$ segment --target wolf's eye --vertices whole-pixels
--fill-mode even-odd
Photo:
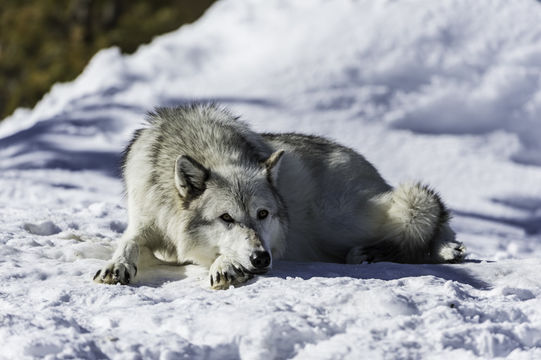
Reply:
[[[264,209],[257,211],[257,218],[261,220],[266,218],[269,214],[270,213],[266,210]]]
[[[225,222],[229,223],[233,223],[234,221],[234,220],[228,213],[224,213],[224,214],[220,216],[220,220],[221,219]]]

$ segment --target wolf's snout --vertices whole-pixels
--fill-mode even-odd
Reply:
[[[262,269],[267,267],[271,264],[271,259],[270,254],[266,251],[255,251],[250,257],[250,261],[253,266],[258,269]]]

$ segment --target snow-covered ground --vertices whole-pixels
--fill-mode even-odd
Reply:
[[[515,359],[541,359],[541,109],[541,3],[533,0],[353,1],[222,0],[212,7],[198,22],[158,38],[130,56],[122,56],[116,48],[100,51],[74,82],[56,85],[33,110],[19,110],[0,125],[0,358],[242,359],[355,359],[478,358],[507,357]],[[470,251],[466,263],[455,265],[403,265],[388,263],[361,265],[277,262],[270,274],[253,279],[248,285],[223,291],[210,291],[199,268],[150,265],[141,268],[134,286],[108,286],[92,283],[91,278],[110,256],[127,220],[123,190],[118,174],[119,154],[133,130],[141,125],[145,112],[156,106],[180,104],[193,100],[217,100],[230,108],[259,131],[299,131],[328,136],[363,153],[392,184],[419,178],[437,188],[454,212],[453,226]]]

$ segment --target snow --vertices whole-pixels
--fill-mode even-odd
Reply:
[[[74,82],[56,85],[33,110],[20,109],[0,126],[0,358],[231,359],[488,358],[541,359],[541,142],[541,5],[534,0],[356,1],[223,0],[214,5],[198,22],[157,38],[128,57],[113,48],[99,52]],[[146,261],[132,286],[104,286],[91,282],[92,275],[109,259],[128,220],[118,166],[121,151],[153,106],[181,104],[194,100],[217,100],[235,111],[257,131],[298,131],[328,136],[363,153],[392,184],[420,179],[436,187],[454,212],[453,226],[470,251],[466,263],[453,265],[405,265],[386,263],[365,265],[277,262],[270,274],[253,279],[245,286],[222,291],[210,291],[201,268],[160,265]]]

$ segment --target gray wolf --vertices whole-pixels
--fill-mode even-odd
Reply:
[[[455,234],[449,226],[449,212],[438,195],[427,186],[415,183],[391,187],[365,158],[353,150],[321,137],[296,134],[257,134],[226,110],[215,104],[195,104],[172,108],[159,108],[148,115],[148,126],[137,131],[124,153],[123,175],[127,193],[129,222],[111,261],[94,275],[95,282],[128,284],[136,275],[140,248],[145,246],[162,260],[198,264],[209,269],[209,285],[217,290],[245,282],[255,274],[264,274],[272,267],[272,259],[331,262],[355,264],[385,261],[404,263],[441,263],[461,261],[465,254],[465,247],[455,240]]]

